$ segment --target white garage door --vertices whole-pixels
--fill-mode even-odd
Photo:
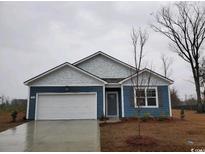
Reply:
[[[95,93],[70,93],[68,94],[39,94],[38,97],[37,105],[36,118],[38,120],[46,120],[75,119],[97,119],[97,98]]]

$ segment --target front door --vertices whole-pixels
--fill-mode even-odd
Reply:
[[[107,117],[117,117],[118,115],[118,111],[119,113],[118,108],[118,92],[107,92],[106,95],[106,100],[107,104],[106,102],[107,106],[106,108],[107,110]]]

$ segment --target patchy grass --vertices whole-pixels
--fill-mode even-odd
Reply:
[[[16,126],[21,124],[27,121],[25,119],[24,121],[25,113],[23,112],[18,113],[17,117],[16,122],[12,122],[12,119],[10,115],[12,113],[8,112],[1,112],[0,115],[0,132]]]
[[[157,144],[141,144],[135,145],[129,143],[133,142],[133,138],[137,136],[137,119],[132,119],[125,121],[117,123],[108,123],[101,125],[100,129],[101,131],[101,150],[104,151],[191,151],[192,148],[201,148],[205,149],[205,114],[198,114],[194,111],[189,111],[185,110],[185,119],[180,121],[180,110],[173,110],[173,114],[174,118],[171,120],[160,121],[154,120],[150,120],[146,122],[141,123],[141,130],[142,135],[155,141],[154,143],[157,141]]]

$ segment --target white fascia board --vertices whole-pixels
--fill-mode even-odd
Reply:
[[[71,84],[67,85],[30,85],[30,87],[66,87],[64,86],[73,87],[71,86],[76,87],[74,86],[79,87],[82,86],[80,87],[91,86],[103,86],[106,84]]]

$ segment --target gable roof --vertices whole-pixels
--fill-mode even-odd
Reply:
[[[25,81],[24,84],[27,85],[31,82],[32,82],[44,76],[65,66],[69,66],[91,77],[106,84],[111,83],[117,83],[121,84],[130,79],[133,77],[137,76],[137,74],[131,75],[126,78],[101,78],[87,71],[76,66],[74,65],[77,65],[85,61],[89,60],[89,59],[98,55],[102,55],[114,61],[130,68],[134,70],[135,70],[135,67],[132,66],[117,59],[103,52],[99,51],[95,53],[76,62],[72,64],[68,62],[63,63],[40,74],[32,78]],[[139,75],[144,72],[146,71],[151,73],[168,82],[169,82],[171,85],[174,81],[151,70],[146,68],[145,68],[141,70],[140,71],[138,74]]]
[[[69,66],[87,75],[100,81],[104,83],[108,83],[107,82],[92,74],[86,71],[71,64],[67,62],[63,63],[51,69],[49,69],[49,70],[42,73],[24,82],[25,85],[28,85],[29,83],[34,81],[48,74],[52,73],[52,72],[57,70],[65,66]]]
[[[133,77],[134,77],[141,74],[146,71],[147,72],[151,73],[166,81],[170,83],[171,85],[174,81],[162,75],[151,70],[147,68],[143,68],[145,69],[140,70],[138,74],[137,73],[128,77],[123,80],[119,82],[121,84],[125,82],[126,81],[127,81]]]
[[[135,67],[132,66],[124,62],[109,55],[101,51],[99,51],[95,53],[84,58],[80,60],[75,62],[74,64],[73,62],[73,65],[77,65],[86,61],[98,55],[102,55],[112,60],[125,66],[134,70],[135,70]]]

